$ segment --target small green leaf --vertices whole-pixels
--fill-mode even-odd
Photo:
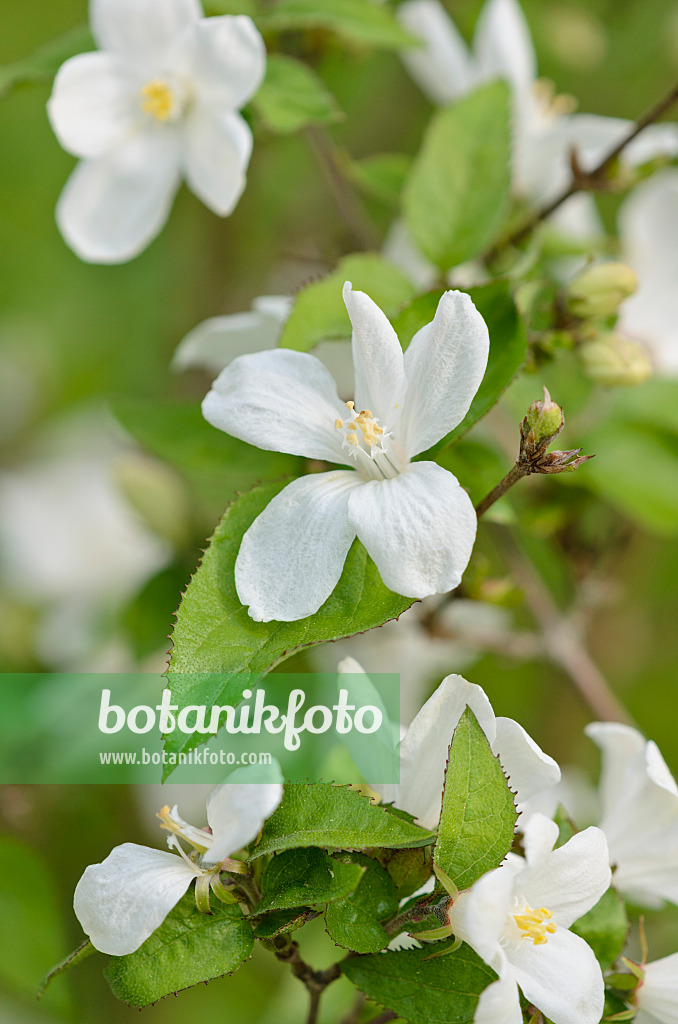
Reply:
[[[347,864],[329,856],[317,848],[310,848],[284,852],[274,857],[267,867],[262,882],[264,896],[256,910],[257,915],[266,911],[287,909],[319,903],[326,903],[346,896],[359,884],[363,871],[357,864]]]
[[[571,926],[571,930],[584,939],[593,950],[603,970],[607,970],[616,961],[623,951],[627,938],[629,926],[624,902],[611,887],[592,909]]]
[[[363,854],[342,854],[340,858],[353,866],[361,866],[364,874],[356,889],[347,897],[334,902],[327,907],[325,918],[328,934],[341,947],[362,954],[375,953],[387,946],[390,939],[381,922],[393,916],[398,908],[398,895],[392,878],[376,860]]]
[[[448,956],[431,958],[431,947],[382,953],[346,959],[341,962],[342,971],[356,987],[371,999],[393,1011],[411,1024],[472,1024],[479,996],[498,977],[468,946],[464,945]],[[445,947],[443,942],[435,944],[435,953],[442,953]]]
[[[468,888],[484,873],[499,866],[510,850],[518,817],[511,791],[498,759],[493,755],[486,737],[471,710],[467,707],[460,720],[451,743],[444,788],[441,817],[433,858],[460,890]]]
[[[201,914],[197,908],[192,890],[173,909],[160,927],[131,955],[120,957],[112,957],[104,973],[114,994],[129,1005],[143,1007],[169,994],[235,971],[252,954],[254,942],[251,926],[243,916],[239,906],[226,906],[215,902],[211,915]]]
[[[310,285],[298,294],[291,314],[285,326],[280,342],[280,346],[302,351],[309,351],[322,340],[350,338],[351,326],[342,296],[344,281],[351,281],[354,289],[365,291],[388,316],[395,314],[400,307],[411,300],[414,294],[413,286],[401,271],[378,254],[367,253],[348,256],[340,261],[336,270],[319,282]]]
[[[71,57],[82,52],[95,49],[91,34],[87,26],[82,25],[75,28],[52,40],[26,57],[0,68],[0,98],[7,96],[16,86],[29,83],[51,80],[64,62]]]
[[[374,805],[358,792],[345,787],[323,783],[309,784],[286,784],[282,803],[264,825],[259,843],[255,848],[251,859],[279,851],[305,846],[360,850],[376,847],[399,848],[426,846],[434,840],[434,834],[407,822],[380,806]]]
[[[313,123],[330,123],[341,119],[343,115],[336,100],[319,77],[305,64],[291,57],[280,55],[272,55],[268,58],[265,82],[250,103],[266,127],[277,134],[292,134]]]
[[[394,206],[398,203],[404,184],[412,164],[412,160],[408,155],[397,153],[387,153],[374,155],[352,162],[349,169],[350,177],[357,186],[368,195],[372,196]]]
[[[379,858],[393,880],[400,899],[409,897],[423,885],[432,874],[432,859],[430,851],[425,849],[410,849],[408,850],[382,851]]]
[[[38,986],[36,993],[36,997],[39,1001],[54,978],[65,971],[79,964],[95,952],[95,948],[89,940],[84,940],[76,949],[47,972],[45,973]]]
[[[263,30],[280,30],[322,28],[336,33],[349,42],[366,47],[397,49],[416,45],[416,40],[403,29],[388,8],[360,0],[310,0],[279,0],[273,8],[258,17],[257,24]]]
[[[403,194],[404,213],[409,230],[424,255],[444,272],[476,256],[491,243],[502,225],[507,212],[510,190],[510,93],[506,83],[497,81],[485,86],[433,115]]]
[[[255,937],[264,940],[271,940],[279,935],[294,931],[301,927],[308,921],[319,915],[308,908],[296,908],[292,910],[275,911],[265,915],[262,920],[258,922],[254,930]]]

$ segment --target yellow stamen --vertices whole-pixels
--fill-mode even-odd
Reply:
[[[357,427],[355,422],[351,422],[347,425],[347,429],[350,431],[356,431]]]
[[[351,411],[353,411],[355,403],[352,401],[347,401],[345,404],[347,408]]]
[[[159,121],[164,122],[171,118],[176,108],[175,96],[172,90],[164,80],[158,78],[150,81],[140,91],[142,111]]]
[[[551,920],[553,916],[552,912],[546,908],[542,907],[537,910],[525,906],[524,913],[512,915],[517,926],[523,933],[521,937],[531,940],[534,945],[542,945],[548,941],[548,935],[556,933],[557,927]]]
[[[342,420],[338,418],[336,419],[335,420],[335,429],[339,430],[339,429],[343,428],[344,424]]]

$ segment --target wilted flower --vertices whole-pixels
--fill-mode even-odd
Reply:
[[[57,220],[64,238],[80,257],[91,262],[118,263],[136,256],[162,229],[183,176],[192,191],[216,213],[224,217],[232,211],[244,188],[252,146],[252,133],[238,111],[257,90],[265,74],[265,46],[251,19],[245,16],[204,18],[199,0],[91,0],[91,28],[100,50],[71,58],[58,70],[48,108],[51,124],[64,149],[82,159],[69,180],[57,204]]]
[[[238,357],[220,374],[203,403],[204,418],[221,430],[262,448],[343,464],[352,468],[313,474],[291,482],[264,510],[244,536],[235,566],[236,589],[251,617],[259,621],[299,619],[314,613],[327,600],[339,579],[348,551],[356,536],[363,542],[388,588],[417,599],[457,587],[470,557],[476,533],[476,517],[471,501],[454,476],[432,461],[411,462],[414,456],[430,448],[463,420],[485,371],[490,346],[486,325],[467,294],[451,291],[442,296],[434,320],[415,335],[405,354],[389,321],[371,299],[346,283],[343,296],[353,325],[354,401],[341,404],[331,375],[313,355],[282,349]]]

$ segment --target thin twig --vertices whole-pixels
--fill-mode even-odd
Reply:
[[[561,613],[543,581],[518,545],[505,530],[499,530],[496,535],[516,581],[522,589],[531,612],[543,633],[545,655],[566,673],[596,716],[601,720],[633,724],[628,712],[611,689],[607,681],[594,662],[571,624]]]
[[[569,185],[553,200],[528,218],[520,227],[494,246],[486,253],[485,258],[489,260],[495,257],[499,252],[520,242],[534,231],[537,226],[549,217],[565,202],[574,195],[583,191],[591,191],[605,187],[607,180],[607,173],[617,158],[626,148],[643,130],[656,121],[678,100],[678,83],[670,91],[637,119],[625,137],[608,152],[592,170],[586,172],[578,163],[576,151],[572,152],[572,179]]]
[[[484,499],[479,502],[475,509],[478,519],[517,482],[525,476],[530,474],[529,468],[516,462],[509,472],[489,493]]]
[[[360,199],[346,175],[340,153],[327,133],[317,126],[307,127],[304,133],[311,148],[322,167],[337,206],[342,217],[360,249],[368,251],[380,249],[380,240]]]
[[[315,971],[301,956],[297,942],[283,938],[275,950],[275,955],[280,961],[289,965],[294,976],[298,978],[305,986],[310,996],[310,1000],[307,1024],[316,1024],[319,1010],[320,999],[326,987],[342,975],[339,963],[332,964],[327,970]]]

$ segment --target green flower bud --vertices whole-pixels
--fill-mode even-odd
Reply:
[[[608,386],[634,386],[646,380],[653,370],[646,350],[636,342],[614,333],[600,335],[597,340],[588,342],[581,346],[578,351],[586,373],[592,379],[598,383]]]
[[[606,262],[588,268],[580,273],[567,287],[567,308],[577,317],[585,318],[610,316],[616,313],[622,301],[634,293],[637,287],[637,278],[635,272],[628,266],[619,262]]]
[[[553,402],[547,389],[544,387],[544,401],[536,401],[529,407],[525,418],[526,430],[530,432],[532,441],[537,446],[550,442],[561,430],[564,424],[564,418],[562,409],[557,403]]]

